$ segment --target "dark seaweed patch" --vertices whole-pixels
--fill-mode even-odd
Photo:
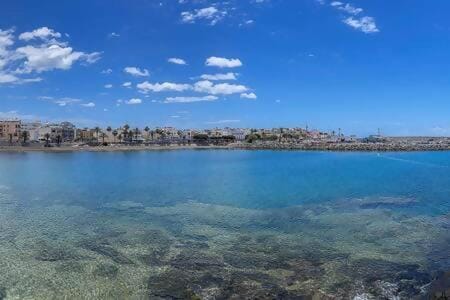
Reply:
[[[80,244],[81,247],[88,250],[99,254],[105,256],[109,258],[115,262],[121,264],[133,264],[133,261],[128,258],[115,249],[110,245],[105,243],[99,242],[92,240],[88,240],[83,242]]]

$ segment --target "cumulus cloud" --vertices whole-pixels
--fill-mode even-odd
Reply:
[[[375,33],[379,32],[379,29],[378,29],[374,18],[372,17],[365,16],[365,17],[358,18],[350,17],[344,20],[343,22],[353,28],[357,30],[361,31],[365,33]]]
[[[91,108],[95,107],[95,103],[91,102],[87,103],[85,103],[81,104],[81,106],[89,108]]]
[[[188,84],[173,83],[169,82],[159,83],[149,83],[148,80],[137,85],[137,87],[142,93],[155,92],[160,92],[173,91],[180,92],[188,90],[192,88],[192,86]]]
[[[169,57],[168,62],[179,65],[187,65],[186,61],[180,58],[170,58]]]
[[[107,84],[103,86],[105,87],[103,88],[109,89],[113,87],[113,85],[111,84]]]
[[[130,82],[124,82],[122,85],[122,86],[127,88],[131,88],[132,83]]]
[[[224,18],[227,14],[228,13],[224,10],[220,10],[214,6],[210,6],[205,8],[193,10],[194,11],[185,11],[181,13],[181,21],[184,23],[194,23],[199,20],[204,20],[209,21],[210,26],[211,25],[215,25],[216,24]]]
[[[56,39],[61,37],[61,34],[47,27],[42,27],[29,32],[25,32],[19,35],[19,40],[29,41],[33,39],[39,39],[47,41],[48,40],[52,38]]]
[[[242,93],[240,96],[241,98],[253,100],[257,99],[257,95],[254,93]]]
[[[124,102],[126,103],[124,104],[131,105],[137,105],[142,104],[142,100],[138,98],[133,98]]]
[[[27,43],[26,45],[13,49],[14,41],[14,30],[0,30],[0,83],[11,83],[16,84],[20,83],[37,82],[43,79],[39,77],[33,78],[23,78],[23,74],[40,73],[56,69],[67,70],[71,68],[75,62],[83,62],[88,65],[95,62],[101,57],[99,52],[88,53],[76,51],[65,42],[58,40],[62,37],[61,33],[47,27],[41,27],[29,32],[21,33],[18,37],[19,40]]]
[[[146,69],[142,69],[135,67],[126,67],[125,69],[124,67],[124,72],[129,74],[133,76],[140,77],[144,77],[149,76],[149,71]]]
[[[193,96],[187,97],[189,96],[173,97],[167,97],[164,102],[165,103],[187,103],[202,102],[206,101],[208,102],[215,101],[219,98],[217,96],[209,95],[207,96],[199,97]]]
[[[208,74],[204,74],[199,77],[204,80],[217,81],[233,80],[237,80],[236,73],[229,72],[229,73]]]
[[[69,70],[76,61],[83,60],[87,63],[93,63],[99,59],[99,53],[94,53],[88,54],[74,50],[70,47],[66,47],[58,45],[42,46],[33,46],[30,45],[18,48],[17,47],[16,52],[18,56],[25,59],[22,69],[15,71],[19,73],[28,73],[35,72],[39,73],[56,69]]]
[[[222,94],[220,95],[225,95],[238,94],[243,93],[248,91],[247,87],[243,85],[232,84],[226,83],[215,84],[212,82],[207,80],[203,80],[203,81],[196,82],[194,85],[194,90],[198,92],[210,94],[215,95]]]
[[[208,58],[205,63],[206,66],[224,68],[231,68],[240,67],[243,65],[241,61],[240,60],[236,58],[228,59],[229,58],[215,57],[214,56]]]

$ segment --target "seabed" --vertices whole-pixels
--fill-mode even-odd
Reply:
[[[428,297],[437,287],[442,270],[450,270],[450,216],[414,216],[406,212],[417,203],[414,199],[398,198],[373,198],[351,199],[276,209],[249,209],[200,203],[194,201],[159,207],[147,207],[142,203],[127,201],[111,203],[95,208],[55,203],[43,206],[39,201],[31,201],[25,205],[14,197],[9,187],[1,186],[0,194],[0,299],[121,299],[125,298],[138,299],[408,299]]]

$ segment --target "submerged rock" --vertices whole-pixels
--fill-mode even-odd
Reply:
[[[101,264],[94,270],[93,274],[96,276],[104,277],[112,279],[116,278],[119,270],[115,265],[107,264]]]
[[[7,296],[6,289],[2,287],[0,287],[0,300],[2,300],[6,298]]]
[[[437,300],[449,300],[450,298],[450,271],[446,273],[442,273],[436,278],[438,279],[434,280],[430,286],[428,294],[428,299]]]
[[[77,259],[78,257],[70,251],[60,248],[45,247],[39,251],[35,257],[36,260],[43,261],[51,262],[62,261]]]
[[[94,240],[86,240],[80,244],[81,247],[85,249],[96,253],[109,258],[115,262],[121,264],[134,264],[133,261],[128,258],[110,245],[106,243],[98,242]]]
[[[206,268],[224,267],[224,263],[217,257],[212,256],[207,254],[208,253],[194,251],[190,250],[184,250],[176,257],[170,261],[170,265],[176,268],[180,269],[199,270],[203,270]]]
[[[410,207],[418,204],[418,201],[414,199],[405,198],[385,197],[381,197],[379,198],[375,198],[363,199],[361,205],[360,203],[360,208],[365,209],[387,208],[388,209],[404,207]]]

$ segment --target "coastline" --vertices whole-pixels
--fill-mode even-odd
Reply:
[[[318,151],[341,152],[414,152],[433,151],[437,152],[444,151],[450,151],[450,144],[425,144],[391,143],[332,143],[310,144],[290,144],[268,143],[248,144],[250,143],[236,143],[222,146],[216,145],[199,146],[199,145],[120,145],[98,146],[92,146],[72,144],[67,144],[59,146],[47,147],[40,145],[30,145],[24,146],[20,145],[4,146],[0,146],[0,152],[47,152],[52,153],[75,152],[126,152],[149,151],[163,151],[186,150],[248,150],[303,151]]]

